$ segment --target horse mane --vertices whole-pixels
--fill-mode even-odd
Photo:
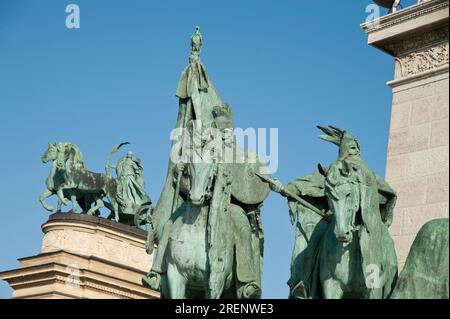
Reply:
[[[79,147],[71,143],[61,143],[61,145],[64,149],[64,161],[65,167],[72,169],[85,169],[84,159]]]

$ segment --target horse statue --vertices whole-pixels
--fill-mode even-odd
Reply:
[[[225,297],[235,298],[233,262],[234,262],[233,248],[235,244],[232,230],[234,226],[231,218],[223,218],[221,226],[228,233],[223,238],[222,247],[226,249],[223,252],[223,288],[208,297],[207,285],[209,273],[208,266],[208,220],[215,183],[219,173],[218,167],[212,164],[195,164],[191,163],[188,168],[191,185],[188,201],[175,213],[169,235],[170,239],[167,248],[167,274],[166,279],[167,287],[162,287],[170,299],[197,298],[217,298],[221,295]]]
[[[148,233],[147,244],[147,252],[151,253],[157,243],[157,252],[150,271],[142,280],[144,285],[161,292],[161,298],[205,298],[209,299],[228,298],[259,298],[261,294],[261,275],[263,236],[262,224],[260,218],[260,209],[270,190],[268,186],[255,176],[253,171],[259,170],[262,166],[261,162],[252,161],[231,163],[227,159],[221,160],[224,148],[240,154],[236,149],[233,134],[233,120],[231,107],[222,101],[200,58],[203,41],[199,28],[196,28],[195,34],[191,38],[191,53],[189,57],[189,65],[184,69],[177,86],[176,95],[179,99],[179,109],[176,127],[171,136],[172,142],[171,154],[165,184],[151,217],[152,227]],[[206,160],[207,149],[216,155],[212,161]],[[190,151],[193,145],[195,149],[193,154]]]
[[[327,299],[358,298],[371,299],[384,299],[390,296],[397,278],[397,260],[393,241],[389,234],[387,226],[383,222],[378,206],[377,177],[362,163],[344,159],[336,162],[329,168],[325,178],[325,194],[330,209],[333,214],[330,224],[321,241],[318,262],[319,279],[322,290],[323,297]]]
[[[49,143],[47,148],[41,159],[43,163],[53,162],[51,170],[46,180],[46,187],[43,193],[40,195],[39,200],[43,207],[49,211],[53,211],[55,209],[44,200],[51,196],[56,195],[64,181],[64,175],[65,167],[70,166],[80,168],[84,168],[84,162],[82,154],[78,147],[76,145],[69,143]],[[65,189],[63,192],[63,200],[58,196],[58,201],[57,212],[60,212],[62,207],[63,203],[67,203],[67,198],[71,198],[72,206],[71,211],[76,213],[77,209],[76,207],[77,203],[84,211],[92,215],[98,215],[98,210],[90,206],[99,199],[93,194],[87,194],[74,189]]]
[[[325,134],[319,137],[338,146],[339,150],[338,160],[327,169],[319,164],[316,172],[283,185],[279,180],[268,180],[273,191],[287,197],[292,224],[296,226],[296,235],[291,264],[291,276],[288,282],[290,289],[289,297],[294,299],[347,298],[389,298],[397,277],[397,261],[393,242],[388,232],[388,228],[392,222],[397,195],[391,187],[371,170],[362,159],[359,142],[347,132],[332,126],[328,128],[318,126]]]
[[[423,225],[416,236],[408,254],[404,267],[399,277],[390,299],[449,299],[449,218],[441,218],[432,220]]]
[[[160,257],[166,270],[162,272],[161,285],[162,298],[178,299],[191,298],[205,298],[209,299],[230,298],[247,299],[260,297],[262,254],[262,226],[250,218],[258,214],[262,203],[269,193],[269,189],[259,192],[264,184],[255,178],[256,185],[247,184],[249,189],[243,190],[239,180],[233,177],[237,175],[253,176],[252,171],[262,168],[259,163],[231,164],[196,162],[192,161],[177,171],[184,176],[181,191],[186,200],[174,213],[162,232],[166,238],[159,243],[156,265]],[[253,187],[258,194],[257,204],[243,204],[233,195],[240,186],[243,193]]]
[[[61,210],[62,204],[67,205],[70,197],[72,204],[72,212],[76,212],[76,204],[78,204],[87,215],[99,215],[99,209],[105,207],[111,211],[109,218],[119,221],[119,215],[122,222],[137,226],[151,213],[151,201],[144,189],[143,178],[143,169],[138,158],[130,152],[118,162],[116,171],[119,180],[115,179],[110,172],[112,156],[124,145],[130,143],[122,143],[115,147],[109,156],[106,166],[105,173],[95,173],[88,171],[85,167],[82,154],[78,147],[70,143],[51,143],[41,158],[44,163],[53,161],[52,169],[46,181],[46,189],[40,197],[40,201],[46,210],[53,211],[52,207],[45,202],[46,198],[56,194],[58,198],[57,212]],[[139,176],[138,182],[135,179],[135,175]],[[134,193],[138,194],[133,197]]]

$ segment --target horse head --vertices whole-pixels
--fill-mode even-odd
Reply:
[[[57,143],[49,143],[47,148],[45,152],[41,157],[41,161],[44,163],[48,163],[49,161],[53,161],[57,159],[58,157],[58,148]]]
[[[202,162],[197,162],[189,161],[188,169],[190,184],[191,185],[189,195],[189,199],[193,205],[200,206],[204,205],[212,196],[213,182],[215,174],[214,170],[216,166],[214,163]]]
[[[76,145],[69,143],[49,143],[47,149],[41,158],[42,162],[46,163],[50,161],[56,161],[61,167],[82,169],[84,166],[84,162],[82,154],[78,147]]]
[[[188,129],[190,136],[190,143],[188,151],[184,156],[184,161],[187,165],[187,171],[190,183],[190,187],[188,197],[189,201],[195,206],[203,206],[207,201],[211,199],[217,159],[217,153],[215,141],[217,131],[212,128],[208,128],[202,129],[202,121],[191,121],[188,125]]]
[[[339,160],[330,167],[326,174],[325,192],[328,204],[335,218],[334,233],[338,241],[346,243],[350,243],[353,238],[353,234],[357,229],[360,217],[357,212],[360,212],[360,194],[359,185],[357,177],[358,169],[345,160]]]

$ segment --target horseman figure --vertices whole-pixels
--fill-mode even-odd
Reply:
[[[222,156],[223,147],[234,155],[243,153],[236,148],[232,134],[233,129],[231,108],[221,100],[217,91],[208,76],[199,56],[203,41],[198,27],[195,34],[191,38],[191,54],[188,66],[183,73],[178,84],[177,95],[180,100],[180,109],[176,127],[181,131],[180,138],[174,142],[166,183],[152,217],[153,230],[149,232],[147,247],[149,254],[153,249],[153,245],[157,243],[158,249],[151,271],[143,280],[143,284],[155,290],[160,290],[163,298],[259,298],[261,294],[261,277],[263,232],[259,213],[263,202],[270,192],[269,187],[256,178],[250,171],[264,170],[259,162],[238,164],[225,162]],[[248,201],[240,196],[238,188],[249,186],[240,192],[252,195]],[[245,176],[252,180],[248,183],[240,183]],[[203,129],[197,129],[198,123]]]
[[[324,140],[331,142],[339,147],[338,160],[327,169],[320,165],[317,172],[294,181],[285,186],[278,181],[273,181],[270,188],[288,198],[291,217],[291,221],[296,224],[296,238],[291,263],[291,277],[288,282],[290,289],[290,298],[388,298],[391,292],[397,276],[397,261],[393,242],[388,232],[388,228],[392,222],[396,196],[395,191],[372,171],[361,158],[360,146],[357,140],[347,132],[334,127],[318,127],[326,134],[319,136]],[[291,194],[301,197],[316,209],[298,203]],[[328,212],[329,218],[323,218],[315,211]]]

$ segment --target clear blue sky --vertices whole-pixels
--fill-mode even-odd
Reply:
[[[106,158],[113,146],[124,140],[133,142],[130,149],[144,161],[147,190],[156,203],[165,178],[170,145],[169,134],[176,121],[178,102],[174,94],[179,76],[187,63],[189,51],[188,40],[196,25],[201,25],[205,42],[201,58],[221,95],[233,108],[236,127],[279,128],[279,168],[276,174],[284,183],[312,172],[319,161],[327,165],[336,158],[337,148],[319,140],[315,124],[333,124],[351,131],[361,142],[365,159],[375,171],[384,176],[390,113],[391,93],[385,83],[393,77],[393,63],[390,57],[368,46],[366,36],[359,26],[366,19],[365,7],[371,1],[300,1],[296,0],[170,1],[131,0],[127,1],[50,0],[42,1],[0,0],[0,96],[1,176],[0,271],[18,267],[17,258],[38,255],[42,237],[40,226],[49,216],[37,201],[51,167],[40,162],[40,157],[50,141],[70,141],[80,146],[90,171],[103,171]],[[263,282],[264,297],[285,298],[288,293],[286,282],[289,276],[290,255],[294,240],[294,230],[289,221],[286,201],[277,194],[271,194],[262,210],[266,236]],[[65,26],[65,5],[77,3],[81,10],[81,29],[69,31]],[[12,290],[3,281],[0,285],[0,297],[9,298]]]

